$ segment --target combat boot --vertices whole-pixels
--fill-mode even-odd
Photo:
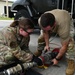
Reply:
[[[67,60],[68,66],[66,70],[66,75],[74,75],[75,65],[74,60],[69,59]]]

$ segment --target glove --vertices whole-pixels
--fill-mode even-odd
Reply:
[[[38,67],[39,66],[43,65],[43,63],[41,59],[33,55],[33,60],[32,61],[36,63],[37,63]]]

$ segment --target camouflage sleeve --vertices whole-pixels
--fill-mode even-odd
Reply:
[[[10,46],[9,48],[6,44],[5,46],[5,41],[3,36],[0,32],[0,66],[6,65],[7,64],[14,58],[13,55],[10,51],[11,51]],[[9,62],[9,60],[10,60],[10,61]]]
[[[11,60],[15,59],[13,58],[15,57],[24,62],[31,61],[32,59],[32,54],[26,53],[26,52],[21,50],[21,49],[17,44],[16,47],[12,48],[10,45],[13,39],[14,38],[15,39],[13,36],[12,32],[6,31],[6,34],[2,33],[4,34],[0,34],[0,63],[1,65],[8,64]],[[16,42],[15,41],[15,43],[16,43]]]
[[[14,61],[15,57],[18,59],[23,62],[28,62],[32,60],[33,55],[29,53],[25,53],[27,52],[21,50],[20,47],[12,48],[12,49],[9,47],[2,44],[0,44],[0,66],[6,65]]]
[[[33,55],[30,53],[28,53],[20,49],[20,47],[19,46],[15,48],[12,52],[14,56],[23,62],[28,62],[32,60]]]

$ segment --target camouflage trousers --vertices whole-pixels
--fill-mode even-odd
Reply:
[[[66,54],[66,58],[69,59],[75,60],[75,47],[74,42],[74,38],[71,38],[69,41],[69,42]]]

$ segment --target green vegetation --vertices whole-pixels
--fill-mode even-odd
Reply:
[[[13,18],[1,17],[0,15],[0,20],[14,20],[14,18]]]

